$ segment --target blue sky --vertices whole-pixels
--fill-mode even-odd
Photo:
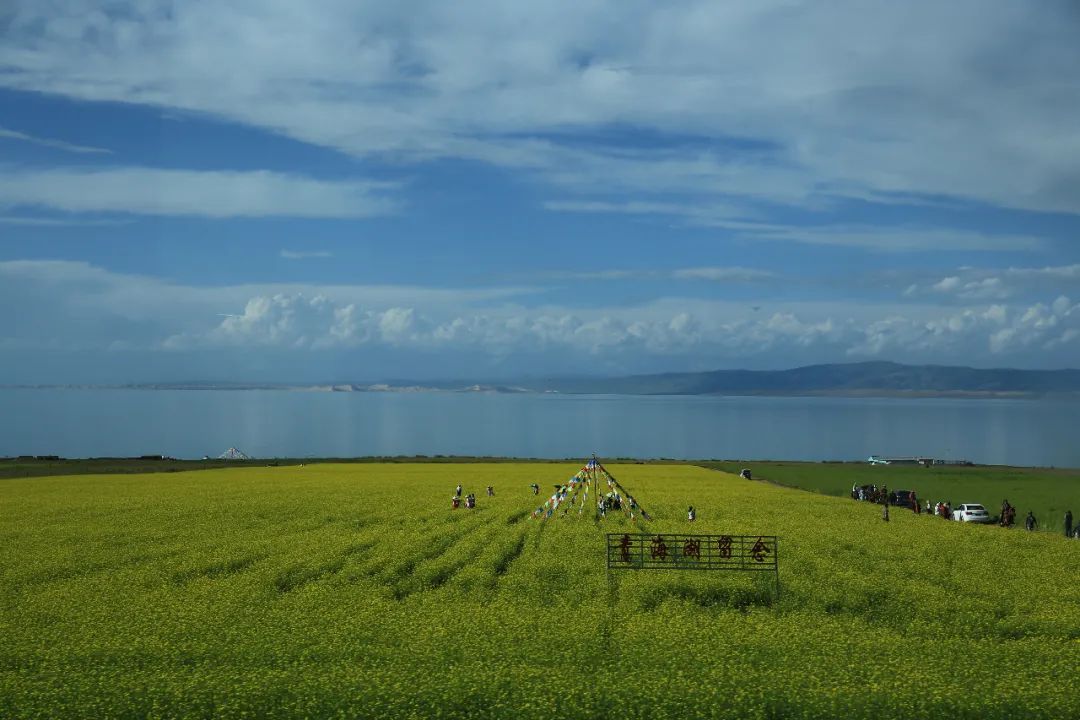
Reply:
[[[377,380],[780,367],[870,359],[1035,368],[1080,366],[1080,85],[1080,14],[1075,4],[986,1],[945,3],[647,2],[456,3],[256,2],[15,2],[0,13],[0,383],[190,380]]]

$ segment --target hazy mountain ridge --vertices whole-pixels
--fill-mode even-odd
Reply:
[[[755,395],[853,394],[857,395],[878,394],[890,395],[903,394],[1034,394],[1080,392],[1080,369],[1053,370],[981,369],[965,367],[932,365],[906,365],[890,362],[864,362],[862,363],[813,365],[778,371],[732,370],[630,376],[610,379],[547,380],[545,389],[569,392],[706,395],[710,394]]]
[[[146,390],[276,390],[338,392],[443,392],[665,395],[794,395],[949,397],[1031,397],[1043,395],[1080,393],[1080,369],[1045,370],[991,369],[936,365],[907,365],[891,362],[875,361],[843,364],[819,364],[784,370],[721,370],[697,372],[646,374],[616,377],[567,377],[533,378],[501,383],[467,380],[428,380],[393,379],[375,383],[333,382],[314,383],[170,382],[102,386],[72,385],[34,386],[78,388],[103,387]]]

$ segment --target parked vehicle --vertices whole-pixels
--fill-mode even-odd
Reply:
[[[990,523],[991,519],[985,507],[980,504],[962,504],[953,509],[953,519],[958,521],[982,523]]]

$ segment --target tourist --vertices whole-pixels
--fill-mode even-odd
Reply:
[[[1072,533],[1073,519],[1072,515],[1071,510],[1067,510],[1065,514],[1064,523],[1064,527],[1065,537],[1070,537]]]
[[[452,497],[452,509],[458,509],[460,506],[460,496],[456,495]]]
[[[1025,519],[1025,526],[1026,530],[1030,531],[1034,531],[1037,525],[1037,521],[1033,515],[1033,513],[1030,509]]]
[[[931,515],[933,511],[931,501],[928,499],[925,506],[925,511],[927,515]]]
[[[463,489],[461,485],[459,483],[456,487],[455,495],[460,498],[462,494]]]
[[[532,490],[534,495],[538,495],[539,491],[539,486],[537,483],[533,483],[529,485]]]
[[[696,513],[695,508],[691,505],[688,509],[688,521],[691,522],[695,521],[696,517]]]
[[[493,486],[488,485],[490,486],[487,486],[487,496],[492,497],[494,496],[494,493]]]

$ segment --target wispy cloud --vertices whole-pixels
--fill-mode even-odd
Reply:
[[[775,273],[763,270],[734,266],[728,267],[701,267],[680,269],[671,273],[675,279],[690,279],[731,282],[752,282],[771,279],[776,277]]]
[[[331,252],[322,250],[306,251],[296,251],[285,249],[280,250],[280,257],[284,259],[294,260],[313,259],[330,258],[334,256]]]
[[[794,226],[758,225],[751,223],[729,223],[724,225],[745,238],[860,248],[885,252],[911,252],[945,250],[979,252],[989,252],[1044,249],[1047,241],[1037,236],[1017,234],[997,234],[950,228],[856,225]]]
[[[1021,251],[1040,250],[1046,248],[1046,239],[1033,235],[993,233],[946,227],[851,225],[830,224],[801,226],[762,222],[746,217],[748,213],[732,207],[681,202],[629,202],[587,201],[551,201],[544,204],[547,209],[562,212],[646,215],[667,216],[691,226],[710,227],[730,231],[734,236],[749,240],[777,241],[856,248],[885,252],[920,252],[940,250],[957,250],[978,252]]]
[[[35,136],[6,128],[0,126],[0,139],[8,139],[22,141],[42,146],[79,154],[111,154],[111,150],[105,148],[75,144],[60,140]]]
[[[329,181],[296,175],[262,171],[201,171],[130,167],[94,169],[66,168],[42,170],[8,166],[0,169],[0,205],[15,208],[42,208],[71,213],[106,212],[148,215],[199,216],[216,218],[239,217],[298,217],[361,218],[395,213],[401,205],[395,194],[400,185],[391,182],[360,180]]]
[[[535,273],[530,276],[555,281],[610,281],[651,279],[656,280],[696,280],[742,282],[753,282],[775,278],[776,274],[772,271],[734,266],[707,266],[675,269],[610,269],[591,271],[556,271]]]
[[[687,193],[702,205],[764,201],[805,206],[833,197],[880,199],[940,196],[1037,211],[1080,214],[1076,191],[1080,92],[1072,78],[1080,60],[1075,10],[1069,2],[1051,4],[1037,13],[1009,0],[970,2],[717,3],[707,0],[662,4],[560,0],[490,12],[484,3],[447,6],[437,2],[381,7],[336,2],[306,15],[281,0],[219,9],[203,3],[183,3],[163,14],[140,2],[118,2],[124,22],[108,22],[74,4],[22,3],[8,24],[0,51],[0,86],[92,100],[125,102],[213,115],[361,157],[466,158],[536,173],[558,187],[596,188],[600,181],[631,203],[662,202],[658,194]],[[650,136],[606,144],[603,152],[587,141],[610,127],[639,128]],[[1032,37],[1039,37],[1039,52],[1029,52]],[[233,68],[226,78],[213,70]]]
[[[20,216],[0,216],[0,224],[6,225],[40,227],[98,227],[121,226],[131,224],[132,220],[81,218],[55,218]]]

